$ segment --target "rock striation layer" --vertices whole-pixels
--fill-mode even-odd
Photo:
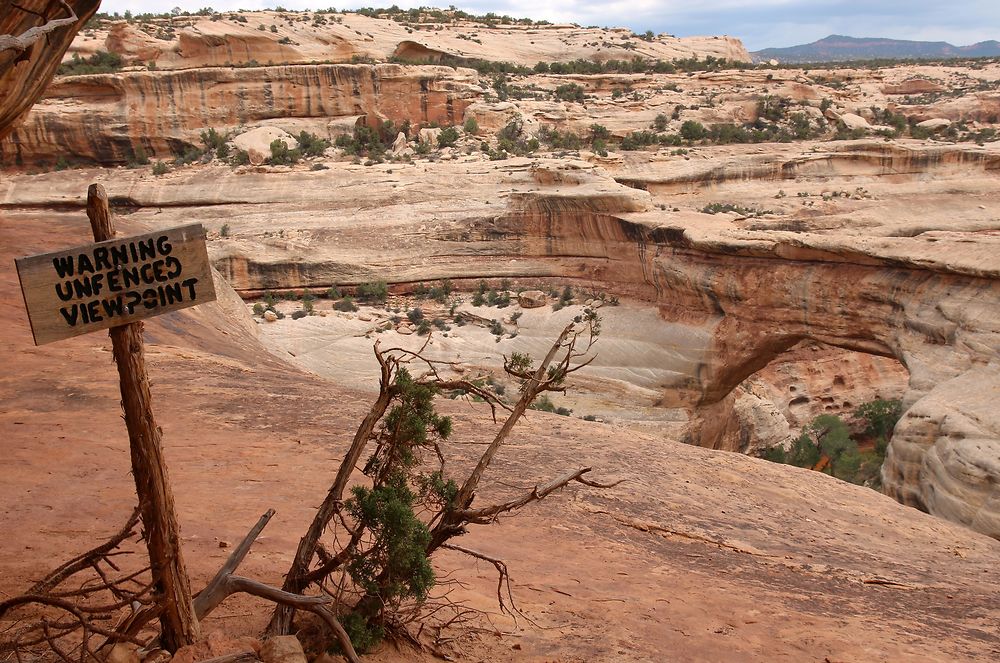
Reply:
[[[247,68],[205,68],[166,72],[137,72],[67,77],[56,81],[26,119],[0,147],[0,159],[5,166],[57,161],[58,157],[75,158],[109,164],[128,162],[140,147],[151,157],[168,158],[200,143],[200,133],[211,127],[220,131],[248,124],[277,120],[296,127],[296,121],[312,121],[303,127],[328,138],[338,118],[365,119],[373,123],[384,120],[453,124],[462,120],[465,107],[480,94],[475,71],[432,66],[324,64]]]

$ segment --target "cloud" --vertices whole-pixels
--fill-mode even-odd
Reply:
[[[453,3],[461,9],[479,14],[490,12],[561,22],[573,22],[583,25],[624,26],[641,33],[649,29],[681,36],[727,34],[741,38],[750,50],[807,43],[831,34],[949,42],[959,45],[1000,38],[1000,3],[995,0],[957,0],[950,2],[935,0],[877,0],[871,3],[852,0],[713,0],[709,2],[692,2],[688,0],[552,0],[543,4],[533,0],[471,0],[467,2],[448,0],[442,6]],[[379,5],[375,2],[339,4],[330,0],[103,0],[102,12],[165,12],[176,6],[190,11],[209,5],[218,10],[274,8],[277,4],[289,9],[321,8],[332,4],[338,8]],[[405,8],[434,4],[427,0],[384,2]]]

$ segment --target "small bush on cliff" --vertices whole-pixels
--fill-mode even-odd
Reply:
[[[169,165],[164,161],[158,161],[153,164],[152,171],[153,176],[161,176],[169,172]]]
[[[301,131],[297,138],[299,148],[304,155],[308,157],[313,157],[322,156],[326,149],[330,147],[330,142],[306,131]]]
[[[438,136],[438,146],[442,148],[454,146],[459,138],[459,131],[454,127],[447,127],[441,131],[441,132]]]
[[[371,301],[385,302],[388,296],[388,284],[384,281],[374,281],[362,283],[358,286],[356,292],[357,296],[362,300]]]
[[[583,87],[575,83],[569,83],[557,87],[553,93],[554,98],[558,100],[577,102],[581,102],[585,101],[585,92]]]
[[[296,149],[290,149],[283,139],[276,139],[270,143],[270,149],[271,155],[267,162],[271,165],[290,165],[298,162],[301,156],[300,150]]]
[[[479,130],[479,126],[475,118],[471,117],[464,122],[463,128],[466,134],[472,135],[477,134]]]
[[[340,312],[356,312],[358,308],[353,299],[348,296],[338,301],[333,304],[333,309]]]
[[[78,53],[74,53],[71,61],[61,65],[57,71],[58,75],[77,75],[111,73],[120,70],[124,64],[120,55],[103,51],[99,51],[87,58],[81,58]]]
[[[687,120],[681,125],[680,134],[683,139],[690,141],[702,140],[707,134],[706,128],[699,122],[692,120]]]

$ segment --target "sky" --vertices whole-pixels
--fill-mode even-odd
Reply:
[[[448,0],[436,4],[430,0],[407,2],[403,0],[340,4],[331,0],[125,0],[102,0],[101,12],[166,12],[175,7],[193,11],[209,5],[216,10],[263,9],[280,5],[288,9],[315,9],[333,6],[338,9],[397,4],[401,7],[454,5],[461,9],[477,14],[492,12],[555,22],[571,22],[586,26],[628,27],[637,32],[651,30],[680,36],[703,35],[729,35],[741,38],[749,50],[789,46],[811,42],[831,34],[929,41],[946,41],[959,46],[992,39],[1000,40],[1000,0],[805,0],[710,0],[699,2],[688,0],[551,0],[540,4],[535,0],[500,0],[459,2]]]

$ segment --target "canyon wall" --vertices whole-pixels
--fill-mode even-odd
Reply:
[[[214,16],[181,16],[135,21],[104,21],[79,39],[73,48],[82,54],[104,50],[122,55],[131,62],[167,69],[213,66],[331,62],[350,62],[353,57],[385,60],[393,57],[423,61],[469,58],[509,62],[530,67],[539,62],[564,62],[578,59],[607,60],[703,58],[707,56],[750,63],[750,56],[739,38],[727,36],[678,37],[663,34],[640,38],[627,28],[587,28],[574,25],[487,24],[468,20],[449,22],[408,22],[405,17],[373,17],[350,13],[266,12],[225,13]]]
[[[704,351],[704,361],[686,388],[671,389],[664,401],[679,399],[702,409],[702,419],[695,422],[689,435],[714,440],[721,435],[715,408],[741,383],[805,340],[897,360],[910,373],[904,400],[905,413],[896,430],[882,474],[886,492],[901,501],[1000,538],[1000,416],[993,404],[1000,395],[1000,267],[995,258],[956,260],[943,245],[936,258],[923,261],[919,251],[912,251],[909,266],[869,245],[865,251],[839,239],[839,249],[829,241],[757,237],[738,240],[715,236],[706,242],[681,224],[648,223],[628,213],[641,205],[641,194],[626,206],[609,197],[594,201],[586,184],[568,187],[565,178],[557,191],[537,190],[516,197],[511,221],[524,233],[526,254],[604,258],[595,276],[648,296],[658,304],[665,319],[711,330],[711,341]]]
[[[573,283],[653,304],[672,331],[665,342],[677,360],[656,369],[664,376],[660,405],[694,410],[689,441],[716,447],[727,434],[739,449],[739,430],[719,430],[729,395],[750,377],[764,375],[807,342],[875,356],[906,371],[903,418],[899,423],[882,473],[886,492],[901,501],[999,537],[1000,421],[992,404],[1000,394],[1000,229],[991,193],[927,199],[929,189],[994,191],[997,161],[996,149],[889,145],[866,141],[815,147],[771,146],[767,155],[730,155],[723,147],[696,161],[627,158],[612,173],[585,161],[560,159],[465,160],[423,164],[339,167],[337,171],[279,170],[264,168],[190,167],[159,178],[140,171],[80,172],[75,186],[65,173],[22,177],[0,184],[0,206],[24,208],[82,204],[87,180],[102,179],[115,199],[138,210],[135,218],[166,225],[197,218],[212,230],[231,223],[230,237],[215,236],[210,249],[214,264],[238,290],[343,286],[380,278],[402,287],[419,282],[507,277],[526,282]],[[817,212],[792,197],[775,200],[777,186],[828,187],[861,181],[874,192]],[[759,218],[703,213],[689,202],[721,190],[766,201],[779,211]],[[799,396],[789,391],[768,416],[774,425],[787,422]],[[686,206],[663,209],[661,198]]]
[[[340,118],[366,117],[371,122],[386,120],[450,124],[461,123],[466,106],[480,94],[475,71],[432,66],[374,65],[304,65],[246,68],[206,68],[167,72],[135,72],[58,78],[20,126],[0,146],[0,164],[5,166],[53,163],[60,157],[112,164],[130,161],[140,145],[149,157],[168,158],[185,151],[187,146],[200,144],[199,133],[211,127],[221,131],[243,125],[274,120],[290,122],[301,119],[315,120],[314,131],[329,137],[328,124]]]

